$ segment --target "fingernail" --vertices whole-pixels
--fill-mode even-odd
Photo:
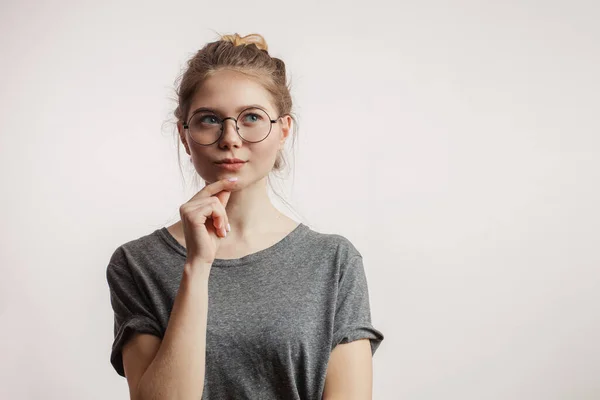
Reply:
[[[227,225],[227,231],[230,231],[231,229],[229,222]]]
[[[226,237],[227,235],[227,233],[225,229],[222,229],[223,236]]]
[[[238,180],[238,177],[232,177],[228,178],[228,181],[234,182]]]

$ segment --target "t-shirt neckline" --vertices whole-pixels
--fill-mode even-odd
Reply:
[[[258,262],[293,248],[292,243],[303,235],[308,231],[309,227],[301,222],[296,227],[279,241],[269,247],[247,255],[240,258],[230,259],[222,259],[216,258],[213,262],[212,267],[232,267],[245,265]],[[186,248],[179,243],[171,234],[165,226],[155,231],[163,240],[179,254],[187,259],[187,253]]]

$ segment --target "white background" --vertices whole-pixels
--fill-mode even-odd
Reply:
[[[294,173],[284,182],[288,199],[315,231],[346,235],[363,254],[369,284],[373,324],[386,335],[374,358],[374,399],[436,400],[441,399],[600,399],[600,186],[600,77],[600,5],[594,1],[440,1],[399,2],[169,1],[79,1],[29,2],[3,1],[0,10],[1,213],[0,262],[0,399],[126,399],[127,383],[109,365],[114,322],[105,275],[108,259],[117,246],[178,220],[178,207],[193,194],[184,187],[177,164],[173,115],[174,82],[189,57],[218,33],[264,34],[271,54],[287,62],[299,124]]]

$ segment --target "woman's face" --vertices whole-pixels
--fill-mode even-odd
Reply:
[[[238,118],[239,112],[251,105],[258,105],[267,112],[271,120],[278,120],[272,124],[270,133],[266,139],[256,143],[245,142],[236,132],[234,120],[230,119],[223,121],[223,133],[217,142],[207,146],[200,145],[191,139],[189,130],[183,130],[182,124],[178,123],[179,134],[187,152],[192,158],[195,169],[204,180],[209,184],[224,178],[237,176],[241,187],[260,180],[269,174],[275,162],[278,151],[283,148],[286,139],[290,132],[292,120],[290,116],[284,116],[278,119],[279,115],[271,100],[271,95],[256,81],[238,72],[230,70],[222,70],[215,73],[206,80],[198,90],[191,104],[188,119],[198,108],[208,108],[212,110],[211,114],[216,115],[220,121],[227,117]],[[240,169],[234,171],[219,166],[216,162],[225,158],[236,158],[246,161]],[[213,122],[218,120],[209,116],[205,121]],[[246,119],[251,121],[257,117],[247,116]],[[243,121],[239,120],[237,124],[241,127]]]

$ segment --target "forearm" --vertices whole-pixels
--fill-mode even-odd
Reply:
[[[141,378],[138,387],[138,400],[156,400],[160,399],[179,400],[200,399],[203,391],[205,372],[206,336],[208,305],[208,280],[210,265],[193,265],[186,262],[178,293],[174,302],[166,331],[157,354]]]

